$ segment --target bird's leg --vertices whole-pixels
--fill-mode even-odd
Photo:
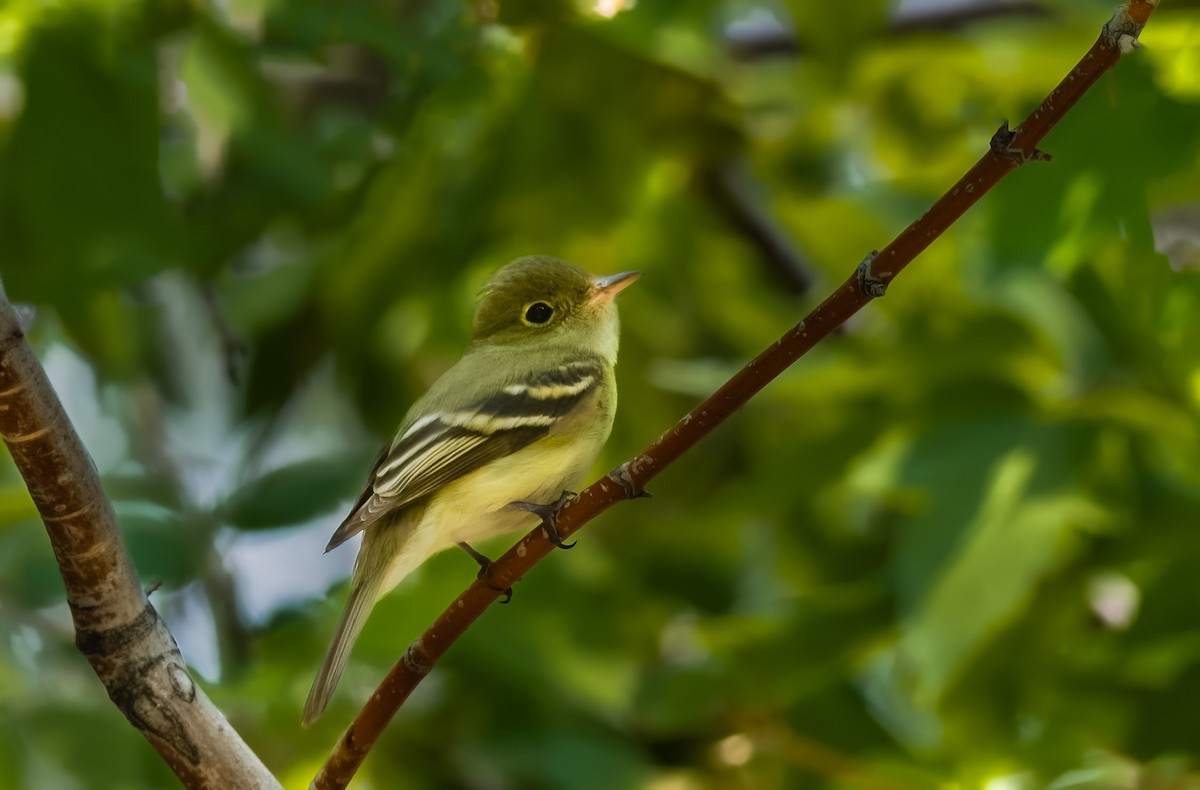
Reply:
[[[564,490],[560,496],[555,502],[544,504],[522,501],[517,501],[510,503],[510,507],[514,507],[528,511],[538,516],[541,520],[541,525],[549,541],[555,546],[562,549],[569,549],[575,546],[577,542],[565,543],[559,534],[557,528],[557,520],[559,511],[578,496],[570,491]]]
[[[477,574],[478,579],[485,581],[491,589],[503,593],[505,597],[499,601],[502,604],[507,604],[512,598],[513,591],[511,587],[502,590],[491,585],[487,576],[487,572],[493,561],[476,550],[465,542],[459,542],[457,545],[463,549],[467,554],[479,564],[480,568]]]

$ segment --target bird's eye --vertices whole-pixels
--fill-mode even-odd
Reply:
[[[552,306],[544,302],[539,301],[528,306],[525,313],[525,319],[528,323],[535,324],[543,324],[550,320],[553,314],[554,310]]]

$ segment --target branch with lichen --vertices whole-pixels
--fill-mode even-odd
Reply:
[[[46,529],[59,566],[75,628],[77,647],[87,658],[114,703],[162,757],[186,788],[276,787],[281,786],[194,682],[168,629],[146,596],[122,539],[113,506],[102,489],[98,474],[27,341],[14,307],[0,295],[0,434],[25,482]]]
[[[921,216],[884,248],[865,257],[850,277],[816,308],[641,453],[589,487],[558,514],[557,531],[563,539],[618,502],[639,496],[646,485],[803,355],[872,300],[883,295],[896,276],[999,181],[1026,162],[1050,159],[1035,147],[1083,95],[1124,54],[1138,46],[1138,37],[1158,0],[1128,0],[1105,26],[1095,44],[1041,104],[1014,130],[1002,124],[979,161]],[[312,784],[316,790],[344,789],[394,714],[447,650],[497,598],[554,549],[539,526],[488,567],[486,575],[469,586],[405,652],[345,732]]]

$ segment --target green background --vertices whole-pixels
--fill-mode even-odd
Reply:
[[[466,343],[475,293],[491,271],[521,253],[553,253],[600,274],[639,268],[646,275],[624,295],[618,420],[596,475],[639,451],[840,283],[867,252],[885,244],[972,164],[1002,120],[1018,121],[1074,66],[1111,12],[1113,0],[1038,2],[997,14],[899,11],[892,4],[642,0],[609,18],[583,0],[151,2],[147,0],[11,0],[0,8],[0,272],[10,299],[36,308],[29,334],[106,481],[140,572],[214,701],[287,787],[305,788],[347,722],[409,641],[474,577],[474,564],[457,552],[437,556],[375,610],[329,713],[310,731],[298,728],[299,711],[339,611],[352,549],[320,555],[385,436]],[[1016,171],[860,314],[653,483],[654,498],[618,505],[519,584],[512,605],[490,609],[400,712],[362,770],[359,788],[982,788],[990,790],[1200,787],[1200,7],[1168,0],[1143,34],[1145,46],[1099,82],[1042,145],[1056,160]],[[17,472],[0,467],[0,787],[169,788],[175,779],[111,703],[77,651],[51,550]]]

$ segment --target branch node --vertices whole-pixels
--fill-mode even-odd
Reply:
[[[432,663],[425,654],[425,652],[422,638],[417,638],[408,647],[402,657],[403,662],[410,672],[422,676],[428,674],[432,668]]]
[[[860,291],[866,296],[873,299],[885,295],[888,283],[884,280],[875,276],[872,270],[872,264],[878,254],[878,250],[872,250],[860,263],[856,269],[856,278]]]
[[[134,727],[145,734],[151,734],[166,744],[193,766],[201,765],[203,754],[199,745],[189,731],[189,724],[178,705],[190,706],[195,703],[197,696],[196,686],[187,672],[178,648],[172,644],[170,649],[124,666],[114,680],[104,682],[111,698]]]
[[[621,486],[627,499],[648,498],[652,496],[643,486],[635,481],[635,477],[638,476],[642,465],[648,463],[653,463],[652,460],[640,455],[627,462],[621,464],[615,468],[608,474],[609,478]]]
[[[1010,130],[1006,119],[990,139],[990,153],[999,160],[1013,162],[1018,165],[1022,165],[1030,161],[1053,161],[1053,156],[1036,148],[1030,153],[1020,147],[1011,145],[1019,130]]]
[[[111,655],[127,648],[145,638],[155,630],[158,620],[158,613],[148,601],[140,613],[127,623],[106,629],[91,629],[76,625],[76,647],[88,658]]]
[[[1144,22],[1138,23],[1130,13],[1129,4],[1127,3],[1120,7],[1102,28],[1102,36],[1108,45],[1122,54],[1126,54],[1142,46],[1138,38],[1144,26]],[[1148,5],[1156,6],[1158,2],[1153,2]]]

